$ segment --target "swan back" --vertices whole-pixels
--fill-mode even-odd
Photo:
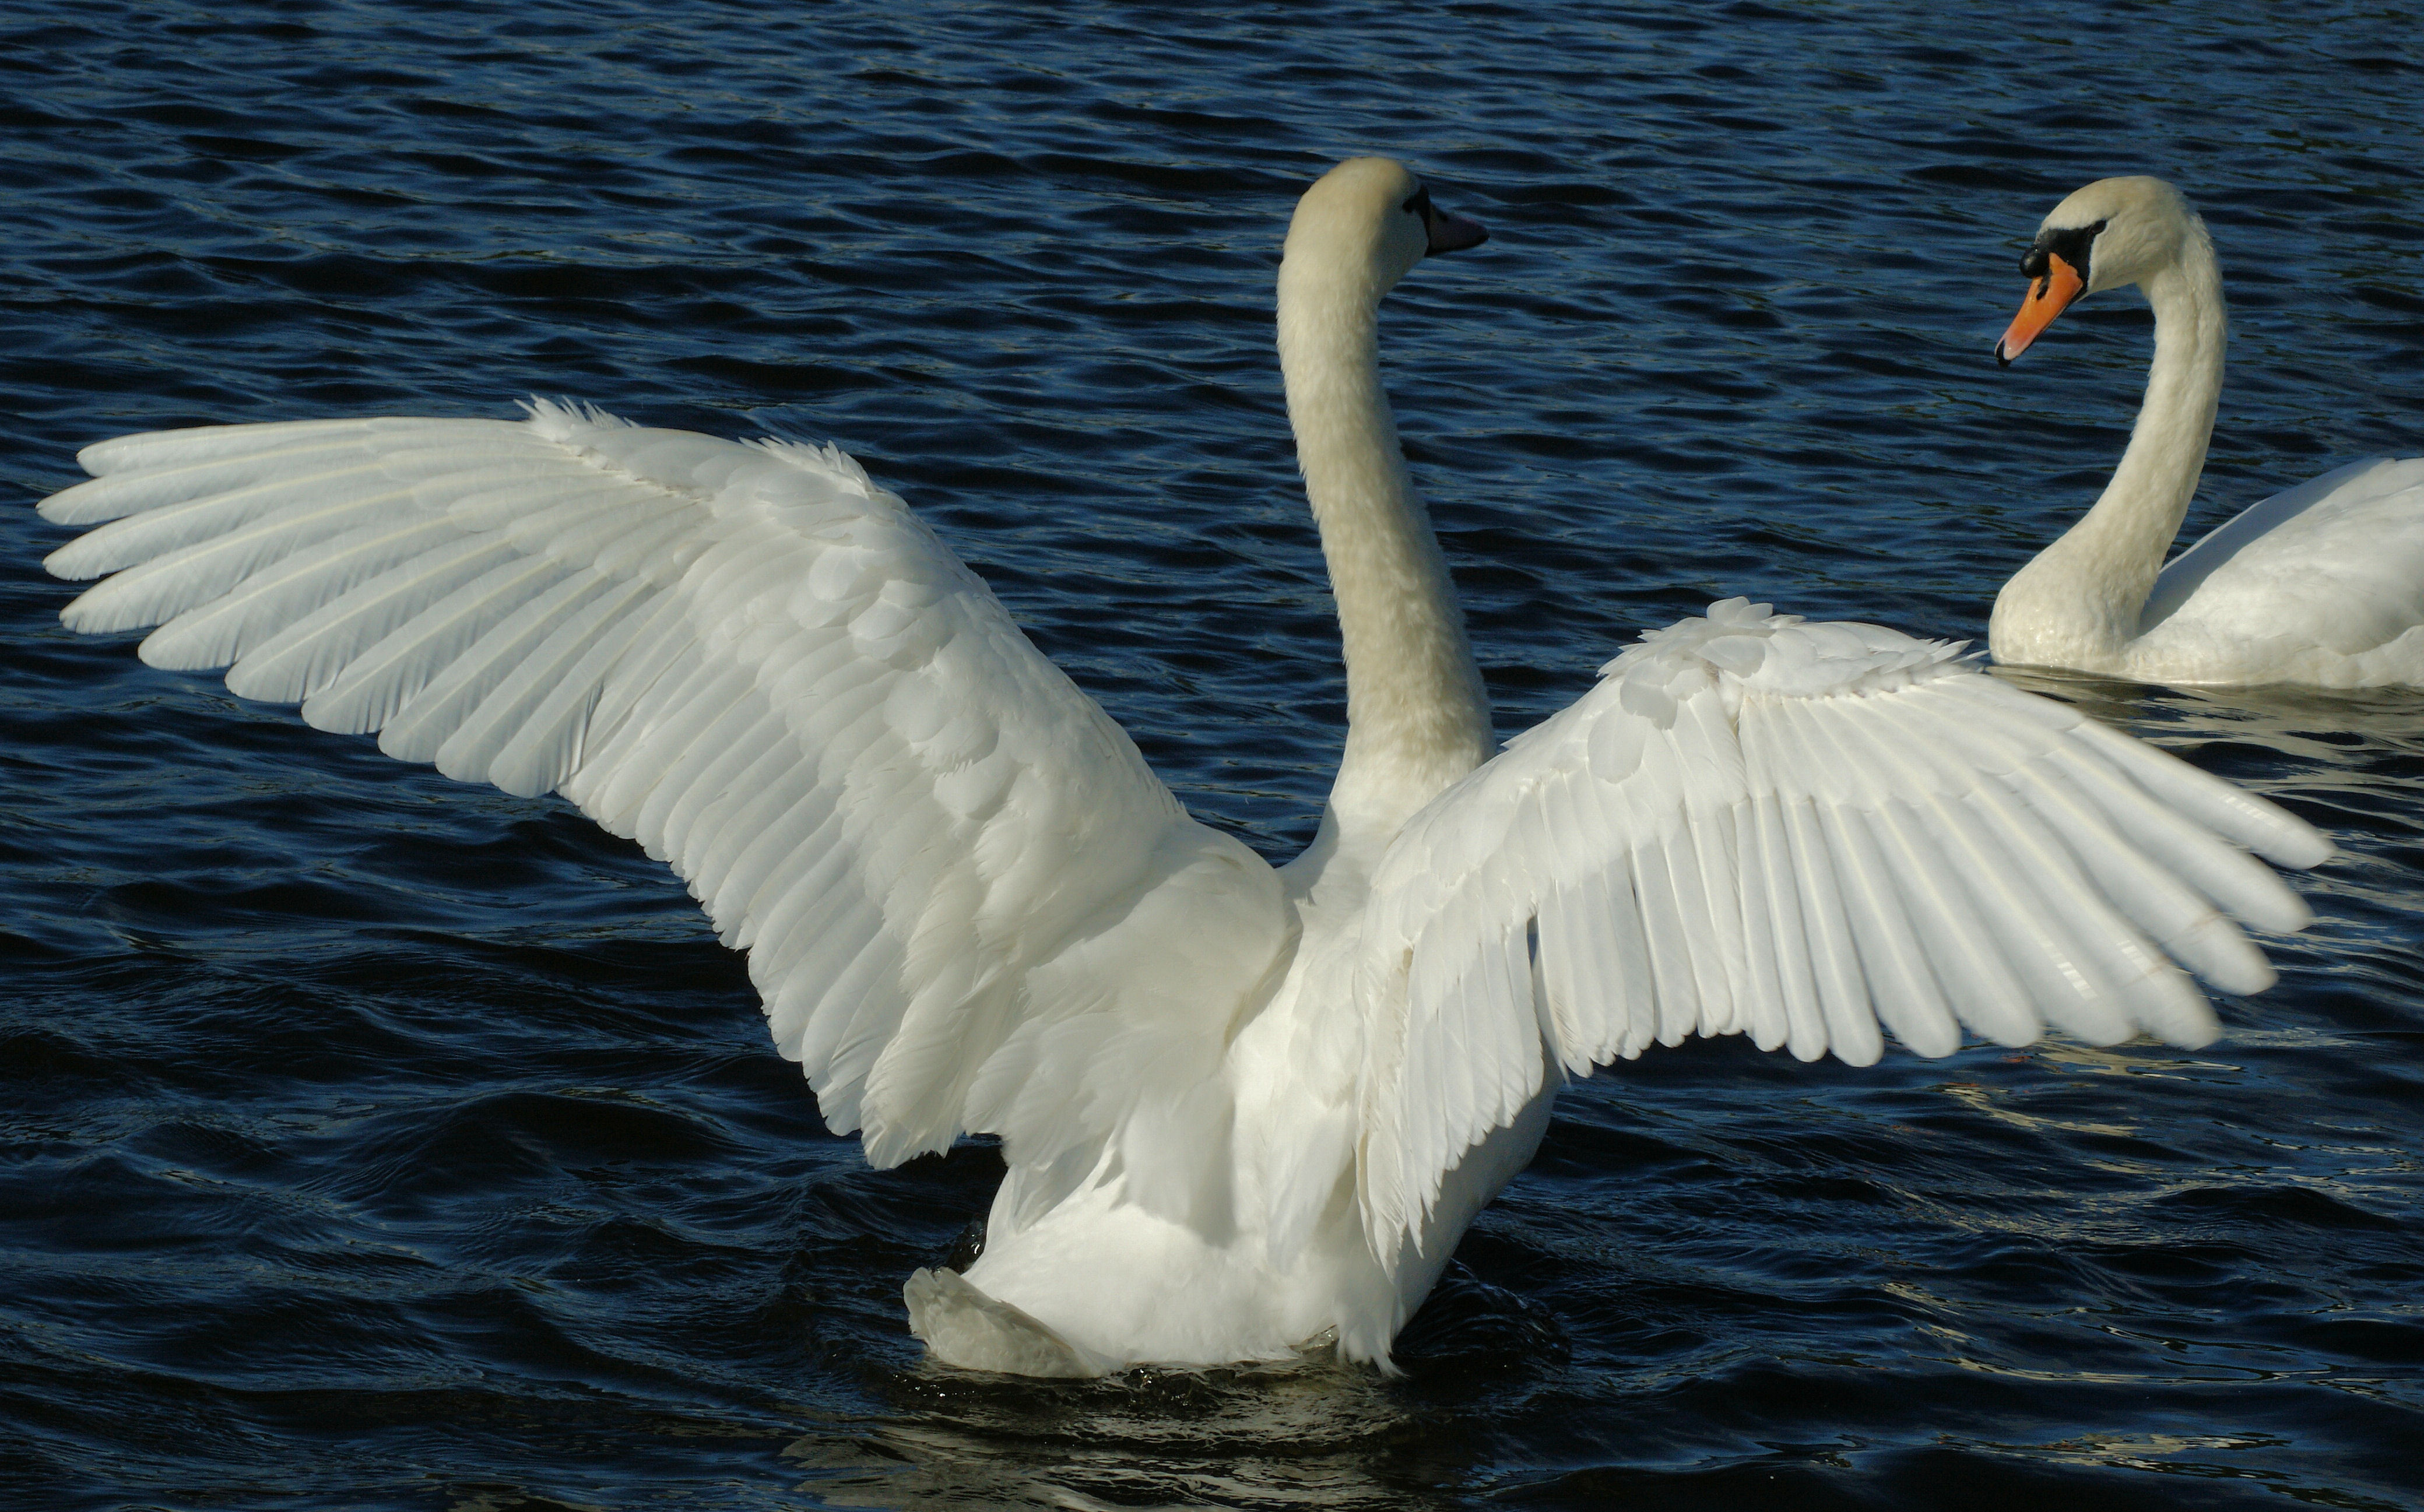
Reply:
[[[2221,667],[2236,681],[2277,681],[2346,688],[2424,682],[2424,458],[2368,458],[2341,468],[2249,507],[2165,566],[2147,606],[2146,631],[2132,650],[2132,666],[2184,680]]]

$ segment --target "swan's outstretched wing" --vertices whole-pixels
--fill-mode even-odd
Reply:
[[[1872,1063],[1887,1031],[1923,1056],[1949,1054],[1968,1029],[2007,1045],[2031,1042],[2050,1024],[2100,1044],[2148,1032],[2193,1046],[2217,1034],[2213,1014],[2174,958],[2228,993],[2261,991],[2274,977],[2225,913],[2268,929],[2297,930],[2309,916],[2298,899],[2239,844],[2294,867],[2318,864],[2332,848],[2304,822],[2151,748],[1970,669],[1952,645],[1860,624],[1806,624],[1736,598],[1652,636],[1607,665],[1597,687],[1420,812],[1383,856],[1367,907],[1356,994],[1366,1028],[1359,1186],[1368,1237],[1383,1256],[1420,1230],[1447,1170],[1523,1108],[1560,1064],[1571,1073],[1695,1034],[1748,1033],[1759,1046]]]
[[[2166,565],[2154,584],[2141,622],[2148,637],[2161,645],[2200,640],[2243,659],[2277,646],[2284,677],[2344,687],[2424,680],[2424,458],[2376,458],[2351,464],[2251,505]],[[2292,662],[2305,649],[2312,666]]]
[[[1246,848],[1190,820],[1121,730],[1028,643],[986,587],[841,452],[646,429],[542,403],[525,422],[379,420],[215,428],[121,438],[81,454],[96,479],[53,496],[41,512],[62,524],[115,520],[58,550],[46,565],[63,578],[108,577],[64,612],[79,631],[160,627],[141,645],[154,666],[217,669],[246,697],[298,702],[314,726],[378,734],[388,753],[526,795],[559,789],[606,827],[676,865],[728,944],[745,948],[779,1047],[804,1065],[836,1130],[860,1128],[877,1164],[944,1147],[963,1129],[1003,1132],[1037,1159],[1122,1124],[1158,1078],[1188,1085],[1286,936],[1277,876]]]

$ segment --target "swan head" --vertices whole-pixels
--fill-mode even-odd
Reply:
[[[2085,294],[2144,282],[2178,264],[2192,238],[2202,235],[2202,224],[2183,196],[2168,183],[2147,175],[2101,179],[2072,193],[2045,217],[2020,266],[2033,282],[2019,312],[1995,348],[1998,361],[2008,366],[2070,304]]]
[[[1364,157],[1346,160],[1323,175],[1301,196],[1286,235],[1281,276],[1284,284],[1305,279],[1342,279],[1375,302],[1425,256],[1468,248],[1487,240],[1487,231],[1477,221],[1436,210],[1419,178],[1398,162],[1384,158]]]

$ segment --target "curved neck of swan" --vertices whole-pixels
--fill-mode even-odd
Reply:
[[[1309,501],[1318,528],[1340,621],[1348,686],[1348,734],[1316,851],[1348,841],[1385,841],[1427,800],[1491,756],[1489,712],[1449,574],[1425,507],[1411,485],[1378,366],[1378,292],[1367,281],[1284,263],[1279,284],[1279,343],[1290,418]]]
[[[2191,222],[2180,256],[2141,284],[2156,315],[2155,354],[2142,406],[2128,448],[2102,495],[2085,517],[2007,583],[1996,605],[1989,642],[1998,660],[2112,671],[2125,645],[2143,632],[2142,614],[2151,588],[2193,495],[2209,445],[2223,377],[2225,317],[2218,266],[2202,222]]]

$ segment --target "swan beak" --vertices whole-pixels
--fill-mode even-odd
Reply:
[[[1489,232],[1478,220],[1450,213],[1433,212],[1427,218],[1427,241],[1426,255],[1432,255],[1466,249],[1486,243]]]
[[[1996,345],[1995,354],[1999,364],[2007,366],[2026,350],[2035,338],[2085,290],[2083,281],[2072,265],[2058,254],[2047,254],[2048,272],[2035,281],[2012,323]]]

